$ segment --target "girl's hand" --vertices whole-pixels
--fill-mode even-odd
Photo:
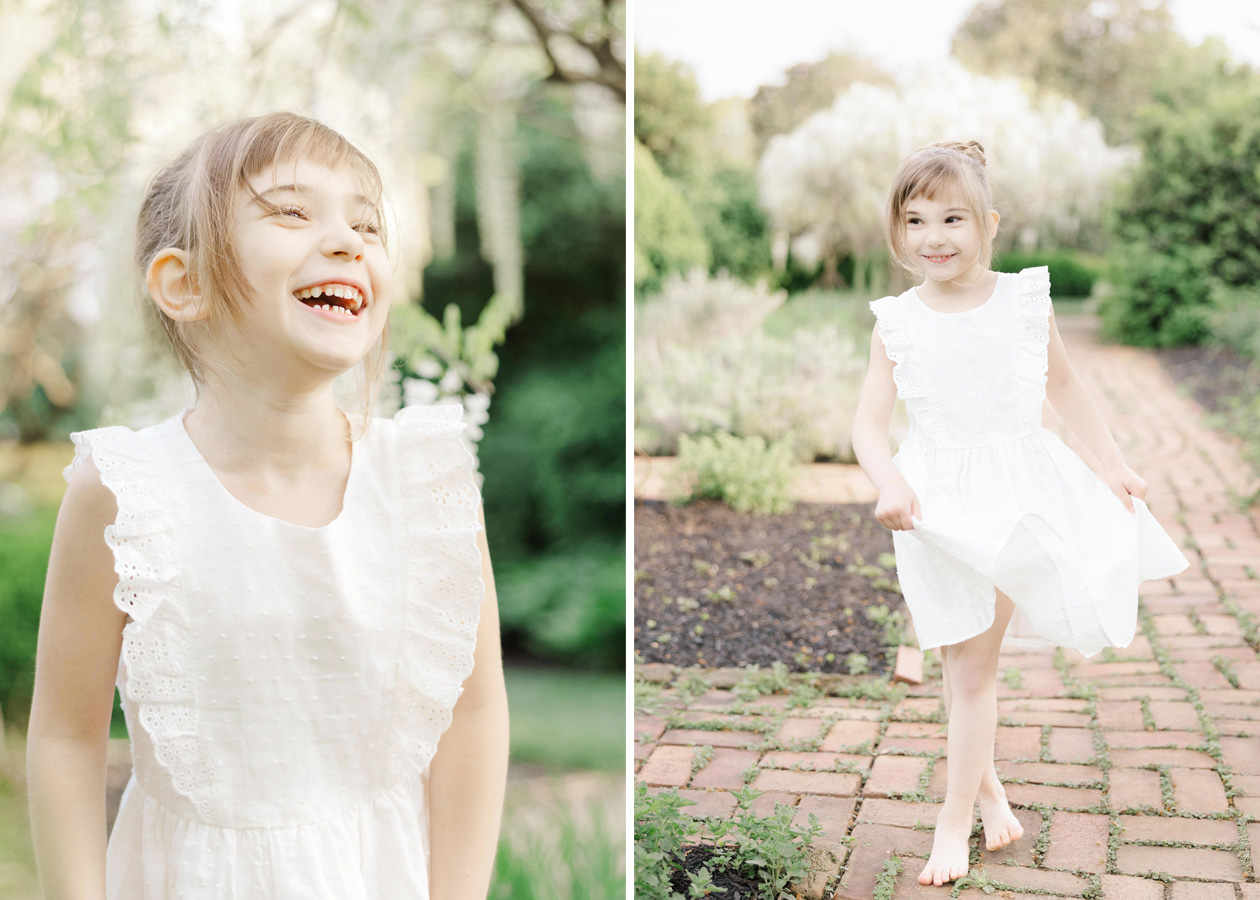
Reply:
[[[883,525],[893,530],[913,530],[912,516],[922,519],[919,501],[915,493],[904,479],[897,479],[880,491],[875,513],[877,520]]]
[[[1147,483],[1126,464],[1122,463],[1114,467],[1107,469],[1105,473],[1105,479],[1108,486],[1122,501],[1130,513],[1135,512],[1135,507],[1130,497],[1134,496],[1144,500],[1147,492]]]

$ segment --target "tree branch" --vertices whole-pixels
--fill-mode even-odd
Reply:
[[[592,83],[599,84],[613,91],[624,104],[627,98],[626,71],[624,62],[618,59],[612,51],[611,40],[606,36],[598,42],[593,43],[570,32],[563,32],[552,27],[545,19],[541,11],[535,8],[529,0],[510,0],[511,4],[525,17],[538,38],[538,42],[553,68],[551,79],[568,83]],[[551,37],[562,33],[572,39],[588,52],[598,65],[598,71],[593,74],[577,72],[565,68],[554,54],[549,42]],[[602,0],[605,10],[611,10],[612,0]]]

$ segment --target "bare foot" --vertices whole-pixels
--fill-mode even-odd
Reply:
[[[1022,825],[1010,809],[1003,788],[999,785],[995,794],[982,785],[977,798],[985,831],[986,849],[991,851],[999,849],[1022,837],[1023,833]]]
[[[932,852],[928,861],[918,878],[919,883],[924,885],[933,884],[938,886],[960,878],[967,873],[969,866],[969,841],[972,824],[969,816],[965,819],[953,819],[938,813],[935,829]]]

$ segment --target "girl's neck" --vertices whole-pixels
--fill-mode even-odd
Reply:
[[[308,395],[279,397],[260,392],[225,392],[203,387],[197,406],[184,420],[184,427],[204,457],[217,470],[228,472],[259,472],[289,473],[344,466],[350,455],[349,419],[336,407],[330,382],[324,388]]]
[[[955,280],[939,281],[928,277],[916,289],[921,298],[936,299],[947,305],[968,305],[969,301],[987,298],[995,288],[998,274],[986,267],[977,266]]]

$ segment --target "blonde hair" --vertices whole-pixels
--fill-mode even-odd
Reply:
[[[923,274],[905,247],[905,212],[907,204],[917,196],[934,201],[951,191],[957,191],[973,214],[980,233],[982,262],[988,268],[993,254],[993,243],[987,224],[988,213],[994,208],[985,170],[986,162],[983,147],[976,141],[965,142],[936,142],[913,152],[902,161],[896,172],[888,199],[885,226],[885,235],[892,257],[905,269],[917,275]]]
[[[380,209],[384,187],[377,167],[342,135],[318,121],[286,111],[227,122],[198,138],[152,178],[137,219],[136,259],[143,284],[150,265],[161,250],[170,246],[187,252],[190,284],[200,291],[209,311],[205,320],[187,322],[170,318],[155,302],[147,304],[165,332],[177,358],[192,378],[199,398],[208,370],[208,360],[192,333],[221,333],[228,320],[242,321],[243,305],[257,302],[256,294],[242,273],[233,235],[238,190],[259,198],[247,180],[273,166],[305,159],[334,168],[348,166],[355,174],[367,198]],[[369,416],[383,381],[389,330],[387,325],[380,339],[362,361],[362,413]],[[383,220],[379,224],[382,243],[388,241]]]

